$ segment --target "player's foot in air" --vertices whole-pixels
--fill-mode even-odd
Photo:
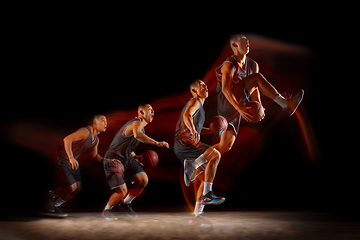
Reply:
[[[194,166],[193,165],[194,160],[189,160],[185,159],[184,164],[184,180],[185,184],[187,187],[191,185],[190,184],[193,178],[194,178],[195,170]]]
[[[216,225],[214,224],[210,221],[208,219],[204,218],[202,213],[197,216],[195,216],[188,222],[191,224],[201,226],[208,227]]]
[[[213,194],[213,191],[209,191],[208,193],[204,195],[202,194],[200,197],[200,203],[206,205],[217,205],[222,203],[226,200],[225,199],[224,197],[219,197]]]
[[[125,204],[123,200],[118,206],[121,211],[125,212],[128,216],[132,217],[136,217],[138,216],[136,212],[132,209],[131,204],[132,203],[128,204]]]
[[[111,210],[105,210],[102,212],[102,216],[107,220],[117,220],[117,219],[113,214]]]
[[[283,108],[283,111],[287,112],[291,117],[295,112],[300,104],[303,98],[304,94],[304,90],[302,89],[293,97],[289,97],[287,98],[287,102],[289,107],[285,108]]]

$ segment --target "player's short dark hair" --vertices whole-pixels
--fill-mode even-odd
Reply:
[[[192,90],[192,89],[196,88],[199,81],[202,81],[199,79],[194,80],[189,86],[191,92]]]
[[[93,117],[93,121],[98,121],[100,117],[105,116],[104,114],[98,114]]]
[[[232,46],[230,45],[236,41],[236,40],[242,36],[246,36],[244,34],[238,33],[239,34],[234,34],[230,36],[229,41],[230,46]]]
[[[146,105],[151,105],[148,103],[141,103],[138,107],[138,111],[145,108]]]

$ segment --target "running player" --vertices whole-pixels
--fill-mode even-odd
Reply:
[[[129,121],[118,131],[105,155],[104,166],[105,175],[110,187],[114,192],[110,197],[103,211],[102,215],[107,219],[116,219],[111,212],[111,211],[116,204],[121,201],[119,205],[119,209],[126,212],[130,216],[134,217],[137,216],[131,206],[132,200],[142,192],[148,182],[148,178],[141,165],[138,161],[139,157],[132,151],[138,146],[140,142],[161,147],[169,148],[169,144],[164,141],[159,142],[147,136],[144,129],[147,124],[152,122],[154,117],[154,110],[150,104],[143,104],[138,107],[138,117],[135,118]],[[131,178],[134,183],[133,188],[128,190],[124,177]],[[114,158],[120,160],[121,164],[107,159]]]
[[[217,110],[218,114],[226,118],[229,124],[227,131],[221,133],[220,141],[215,147],[222,153],[229,151],[232,147],[236,138],[239,129],[241,117],[248,121],[253,117],[245,111],[247,108],[243,104],[249,101],[258,101],[261,105],[260,92],[274,101],[281,106],[283,110],[291,116],[293,115],[301,102],[304,94],[304,90],[300,90],[293,98],[287,99],[282,96],[265,78],[259,71],[258,63],[246,56],[249,52],[249,40],[242,34],[232,36],[229,43],[234,54],[230,57],[219,67],[215,71],[218,82],[216,89],[218,102],[218,106]]]
[[[75,132],[67,136],[63,140],[63,146],[58,157],[57,156],[58,173],[59,187],[54,190],[49,191],[45,206],[48,211],[56,213],[60,216],[66,216],[66,214],[62,213],[60,206],[73,197],[81,190],[81,180],[79,162],[77,161],[78,157],[86,152],[90,151],[92,157],[99,161],[103,161],[103,157],[98,154],[98,149],[99,139],[97,135],[106,131],[107,125],[107,118],[103,115],[96,115],[93,119],[92,125],[81,128]]]
[[[212,187],[218,165],[220,161],[221,155],[218,150],[204,143],[200,142],[200,133],[210,133],[209,129],[203,127],[205,119],[205,111],[203,107],[205,100],[208,96],[208,89],[206,84],[202,80],[197,80],[190,85],[190,90],[193,96],[184,107],[177,123],[175,133],[174,151],[177,156],[184,166],[184,179],[186,186],[189,186],[191,181],[193,181],[198,177],[201,183],[197,190],[195,207],[194,212],[195,219],[202,219],[202,216],[204,205],[216,204],[220,204],[226,200],[222,197],[218,197],[213,194]]]

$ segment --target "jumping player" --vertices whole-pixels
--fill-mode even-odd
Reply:
[[[213,147],[200,142],[200,133],[210,133],[209,129],[203,127],[205,119],[205,111],[203,107],[205,100],[208,96],[208,89],[206,84],[202,80],[197,80],[190,85],[190,90],[193,96],[184,107],[177,123],[175,133],[174,151],[177,156],[184,166],[184,179],[186,186],[189,186],[191,181],[193,181],[197,178],[200,178],[201,183],[197,190],[194,214],[195,219],[202,219],[202,216],[204,205],[216,204],[220,204],[226,200],[222,197],[218,197],[213,194],[212,187],[216,172],[221,156],[220,152]]]
[[[103,217],[109,220],[116,220],[111,211],[116,204],[122,200],[122,201],[119,205],[119,209],[126,212],[130,216],[134,217],[137,216],[131,207],[131,203],[134,198],[139,195],[148,183],[148,178],[146,174],[138,161],[137,161],[139,157],[132,151],[138,146],[140,142],[161,147],[169,148],[169,144],[164,141],[159,142],[147,136],[144,129],[147,124],[152,122],[154,117],[154,110],[150,104],[143,104],[138,107],[138,117],[135,118],[129,121],[118,131],[105,155],[104,166],[105,175],[110,187],[114,192],[110,197],[102,213]],[[128,190],[124,177],[131,178],[134,183],[133,188]],[[120,162],[116,162],[109,160],[107,160],[113,158],[120,160]]]
[[[249,101],[258,101],[261,105],[260,92],[274,101],[281,106],[283,110],[291,116],[293,115],[301,102],[304,94],[304,90],[300,90],[293,98],[287,99],[282,96],[265,78],[259,71],[258,63],[246,56],[249,52],[249,40],[242,34],[232,36],[229,43],[234,54],[230,57],[219,67],[215,70],[218,81],[216,89],[218,102],[217,113],[226,118],[229,124],[227,131],[221,133],[220,141],[215,147],[222,153],[229,151],[232,147],[236,138],[239,129],[241,117],[248,121],[253,117],[245,110],[249,108],[242,105]]]
[[[59,187],[54,190],[49,191],[45,206],[48,211],[56,213],[60,216],[67,216],[63,214],[60,208],[61,205],[76,195],[81,189],[81,180],[79,164],[77,160],[80,155],[90,151],[92,157],[99,161],[103,161],[103,157],[98,154],[98,147],[99,141],[98,134],[106,131],[107,125],[107,118],[103,115],[96,115],[93,119],[92,125],[81,128],[75,132],[67,136],[63,140],[63,146],[58,157],[57,156],[58,173]]]

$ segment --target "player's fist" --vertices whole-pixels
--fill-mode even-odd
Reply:
[[[158,141],[156,145],[159,147],[162,147],[169,148],[169,144],[167,142],[163,141],[159,142]]]

